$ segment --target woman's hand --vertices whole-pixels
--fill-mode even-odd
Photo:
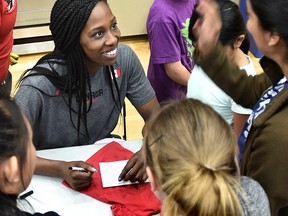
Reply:
[[[80,190],[90,186],[90,185],[92,181],[92,176],[94,172],[97,172],[97,169],[90,165],[82,161],[78,161],[66,162],[62,161],[64,162],[61,165],[62,174],[62,178],[75,190]],[[85,169],[85,171],[72,170],[68,168],[71,167],[80,167]]]
[[[140,150],[134,154],[127,163],[119,176],[119,181],[123,180],[128,181],[129,179],[132,183],[133,182],[137,181],[141,183],[145,182],[148,177],[145,170],[144,163],[141,150]]]

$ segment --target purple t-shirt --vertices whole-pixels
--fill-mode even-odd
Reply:
[[[182,64],[186,67],[188,71],[191,71],[193,66],[192,56],[193,50],[192,43],[188,36],[188,28],[191,15],[197,0],[155,0],[152,5],[147,20],[147,29],[151,54],[148,69],[148,78],[156,93],[157,98],[159,102],[163,102],[169,100],[181,99],[186,97],[186,86],[181,85],[169,78],[165,71],[164,64],[167,63],[172,63],[181,60]]]

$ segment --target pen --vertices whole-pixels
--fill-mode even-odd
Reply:
[[[33,194],[33,190],[32,190],[28,191],[29,192],[22,194],[24,195],[19,196],[19,199],[22,200]]]
[[[88,172],[88,170],[84,168],[80,167],[76,167],[72,166],[73,167],[69,167],[69,170],[75,171]]]

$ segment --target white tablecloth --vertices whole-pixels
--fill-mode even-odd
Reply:
[[[26,198],[26,200],[18,201],[18,205],[21,209],[31,213],[36,212],[44,213],[48,211],[54,211],[63,216],[90,216],[94,215],[99,216],[112,216],[113,214],[110,208],[110,205],[97,200],[91,197],[68,188],[61,183],[63,179],[38,175],[33,175],[31,183],[26,191],[33,190],[33,194]],[[37,151],[37,156],[43,157],[49,159],[72,161],[77,160],[81,160],[85,161],[96,152],[108,143],[114,140],[120,143],[124,147],[134,152],[138,151],[142,145],[142,140],[125,141],[116,139],[105,139],[100,141],[99,141],[92,145],[44,150]]]

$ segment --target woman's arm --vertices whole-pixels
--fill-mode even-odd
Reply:
[[[96,171],[98,171],[92,166],[82,161],[74,161],[68,162],[57,160],[50,160],[39,157],[37,157],[36,163],[35,174],[57,177],[64,179],[73,189],[78,190],[88,187],[91,183],[92,179],[92,174]],[[75,171],[69,170],[69,167],[73,167],[71,166],[80,167],[81,167],[87,170],[89,172]]]
[[[151,117],[152,113],[157,112],[160,108],[159,102],[158,101],[156,97],[155,97],[147,103],[141,106],[137,107],[136,108],[138,112],[141,116],[145,122],[145,124],[143,128],[142,129],[142,135],[144,136],[146,129],[146,124],[147,120]]]
[[[148,176],[147,176],[142,155],[141,149],[132,156],[123,169],[120,175],[119,174],[119,179],[124,180],[136,181],[143,182],[147,179]],[[146,123],[153,113],[160,109],[160,106],[156,97],[153,97],[149,102],[136,108],[138,112],[142,117],[145,122]],[[144,135],[145,133],[145,124],[142,130],[142,134]]]
[[[249,115],[236,113],[234,111],[233,115],[234,119],[234,126],[233,124],[235,134],[236,136],[236,138],[238,138],[242,131],[245,124],[245,123],[249,117]]]

